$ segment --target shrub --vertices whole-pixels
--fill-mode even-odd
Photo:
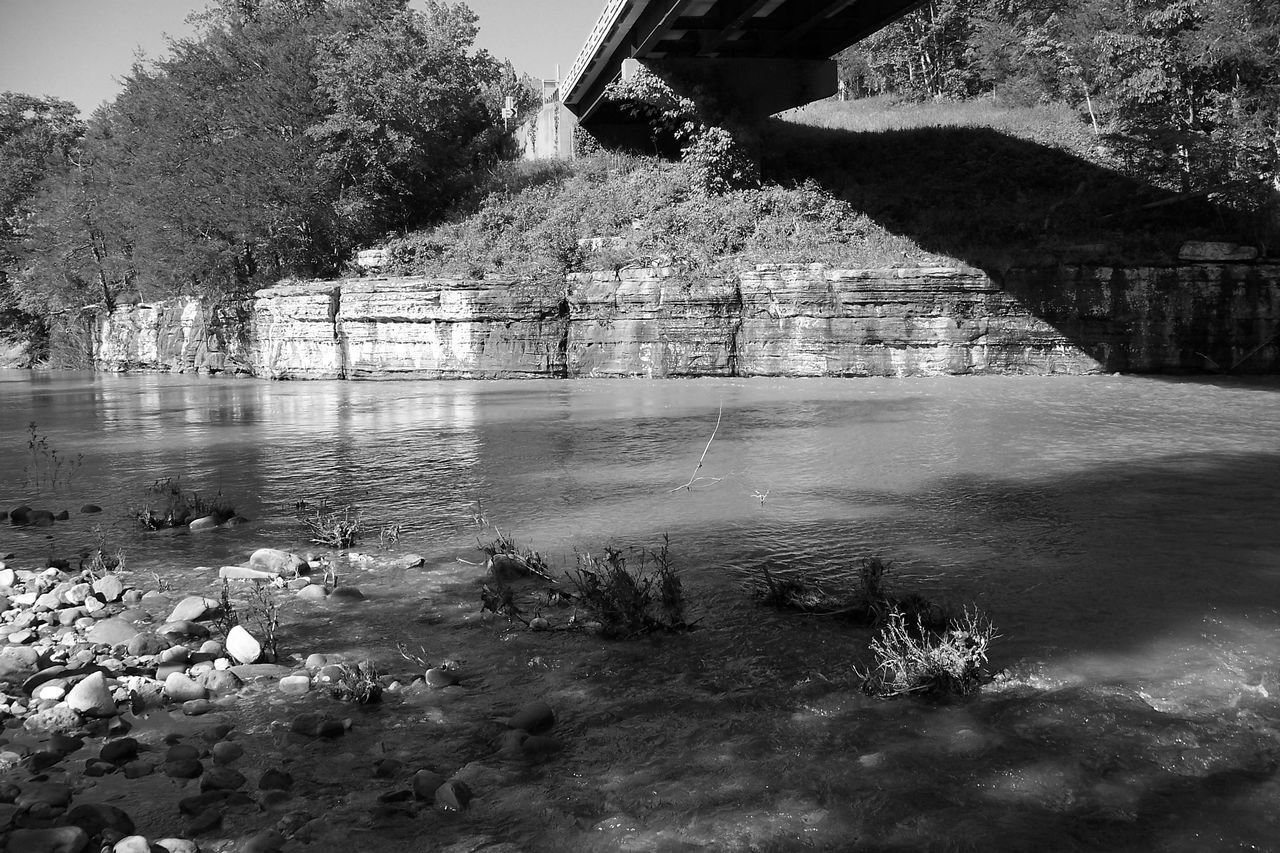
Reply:
[[[569,576],[574,585],[579,606],[585,611],[589,620],[600,623],[602,635],[611,638],[629,638],[656,631],[681,631],[692,627],[685,621],[685,605],[682,583],[671,562],[668,545],[665,541],[659,551],[640,550],[640,566],[630,569],[622,552],[614,548],[606,548],[601,558],[579,553],[577,569]]]
[[[869,647],[876,662],[867,674],[862,675],[864,691],[872,695],[889,697],[916,693],[961,696],[975,692],[983,683],[989,643],[999,636],[989,621],[977,611],[965,610],[962,617],[952,621],[941,632],[928,629],[917,614],[914,622],[897,609],[889,613],[886,623]]]

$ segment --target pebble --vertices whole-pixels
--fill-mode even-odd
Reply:
[[[117,841],[111,849],[113,853],[150,853],[151,845],[146,837],[138,835],[129,835]]]
[[[441,775],[430,770],[423,769],[416,772],[411,781],[411,787],[414,795],[418,800],[434,801],[435,793],[447,780]]]
[[[455,671],[442,667],[434,667],[429,669],[425,673],[425,678],[426,682],[430,687],[438,689],[448,687],[457,684],[461,678]]]
[[[163,838],[154,842],[154,846],[159,847],[171,853],[199,853],[199,849],[195,842],[187,839],[177,838]]]
[[[216,705],[208,699],[193,699],[182,703],[182,713],[187,716],[201,716],[210,712],[216,710]]]
[[[201,777],[200,785],[201,791],[220,790],[233,791],[242,787],[246,781],[245,777],[238,771],[228,766],[215,766],[206,770]]]
[[[323,584],[319,584],[311,583],[299,590],[297,594],[298,598],[311,599],[327,599],[328,593]]]
[[[199,853],[199,849],[195,842],[187,839],[177,838],[163,838],[154,842],[154,846],[159,847],[171,853]]]
[[[142,760],[135,760],[124,765],[123,770],[125,777],[129,779],[136,779],[151,775],[155,771],[155,766],[150,762]]]
[[[236,742],[223,741],[214,744],[211,750],[212,757],[216,764],[223,765],[229,764],[237,760],[244,755],[244,748]]]
[[[138,741],[131,737],[123,737],[105,742],[99,751],[99,756],[102,760],[114,763],[119,763],[134,759],[138,752]]]
[[[198,759],[179,759],[177,760],[166,760],[164,767],[165,774],[171,778],[186,779],[193,779],[203,774],[204,767]]]
[[[470,789],[465,783],[458,780],[449,780],[442,784],[434,793],[435,804],[446,811],[464,811],[472,798],[472,793]]]
[[[282,834],[274,830],[268,829],[259,832],[250,837],[241,848],[241,853],[277,853],[285,847],[286,839]]]
[[[139,634],[139,630],[132,624],[118,617],[110,617],[96,621],[85,633],[86,641],[112,646],[129,643]]]
[[[259,779],[258,786],[259,790],[287,790],[291,788],[293,783],[292,776],[284,770],[273,768],[269,768],[262,773]]]

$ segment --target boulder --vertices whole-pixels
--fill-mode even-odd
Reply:
[[[135,626],[124,620],[117,617],[109,617],[95,622],[85,633],[85,639],[92,643],[97,643],[113,647],[122,644],[130,644],[140,633]]]
[[[180,672],[173,672],[168,674],[164,682],[164,691],[173,701],[184,702],[196,699],[207,699],[207,689],[199,684],[184,673]]]
[[[309,570],[309,564],[301,557],[293,553],[271,548],[260,548],[252,554],[249,561],[249,567],[271,573],[275,575],[295,575],[303,573]]]
[[[224,566],[219,569],[219,579],[230,580],[250,580],[273,581],[280,575],[252,567],[234,566]]]
[[[95,580],[92,584],[93,591],[108,603],[119,601],[123,597],[124,585],[120,578],[113,574],[109,574]]]
[[[184,598],[176,604],[166,621],[172,623],[190,621],[196,621],[214,616],[220,611],[220,602],[212,598],[196,595],[192,595]]]
[[[220,523],[217,516],[211,515],[192,520],[188,525],[188,529],[192,532],[198,532],[212,530],[218,528]]]
[[[107,686],[105,675],[101,672],[96,672],[87,676],[73,686],[66,696],[66,701],[69,707],[86,716],[95,717],[107,717],[116,715],[117,710],[111,689]]]
[[[56,827],[35,829],[15,829],[10,832],[5,849],[6,853],[82,853],[89,845],[89,835],[77,825]]]
[[[227,634],[225,645],[228,655],[239,664],[252,664],[258,661],[262,654],[262,645],[242,625],[236,625]]]

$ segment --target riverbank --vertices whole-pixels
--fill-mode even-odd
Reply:
[[[1129,268],[1072,263],[1005,271],[999,280],[976,268],[953,266],[842,270],[815,265],[766,265],[734,277],[695,277],[668,267],[579,274],[534,282],[492,278],[476,281],[378,277],[291,283],[259,291],[247,302],[208,303],[195,299],[129,307],[87,318],[92,365],[108,371],[238,372],[274,379],[501,378],[760,376],[799,377],[1221,372],[1266,373],[1280,369],[1280,264],[1254,261],[1239,246],[1187,244],[1176,264]]]

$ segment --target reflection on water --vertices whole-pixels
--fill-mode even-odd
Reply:
[[[381,721],[412,762],[479,767],[482,795],[467,822],[438,828],[445,840],[470,833],[536,850],[831,849],[1273,849],[1275,832],[1280,626],[1280,383],[1172,381],[1121,378],[634,382],[272,383],[218,378],[0,374],[0,503],[71,508],[72,520],[49,530],[0,529],[0,551],[29,562],[91,542],[97,524],[125,546],[134,570],[160,573],[180,589],[211,590],[212,568],[262,546],[307,547],[293,507],[300,500],[356,505],[377,524],[402,525],[395,551],[341,567],[373,600],[359,611],[293,610],[289,644],[387,656],[400,640],[467,661],[466,695],[387,708]],[[851,674],[869,639],[864,631],[759,611],[738,584],[766,561],[831,573],[870,553],[892,560],[895,588],[986,610],[1004,634],[994,653],[1015,677],[971,702],[945,706],[865,699]],[[572,634],[533,635],[476,619],[475,568],[475,501],[498,527],[564,563],[576,549],[656,544],[665,532],[698,606],[692,635],[610,645]],[[124,520],[156,477],[181,477],[184,487],[222,494],[255,524],[206,536],[140,536]],[[492,757],[492,720],[536,695],[559,709],[566,750],[544,765],[513,765]],[[34,496],[22,485],[27,423],[33,421],[60,451],[85,454],[85,465],[66,494]],[[384,849],[414,849],[415,827],[377,826]],[[390,748],[373,734],[352,736],[349,752]],[[406,569],[396,555],[422,554],[428,569]],[[74,513],[87,500],[107,507],[104,517]]]

